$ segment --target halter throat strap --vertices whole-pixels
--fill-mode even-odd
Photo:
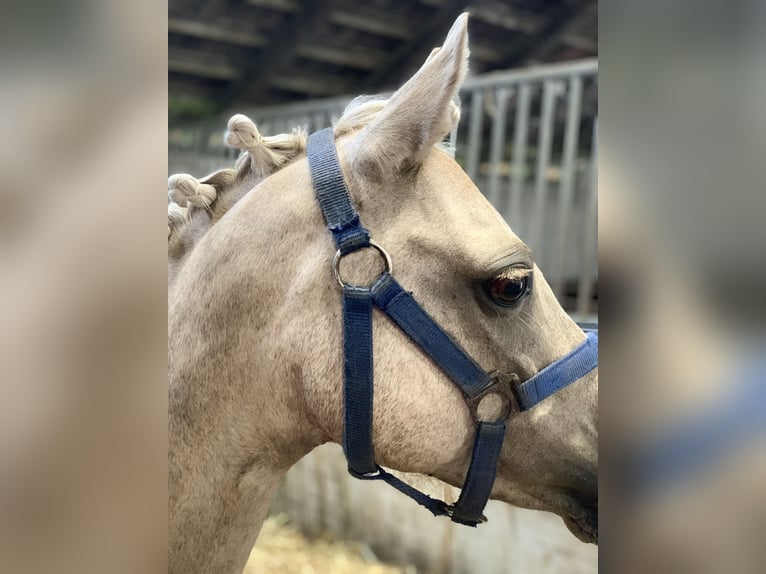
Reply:
[[[561,361],[556,362],[519,387],[514,384],[519,378],[498,372],[488,373],[447,333],[393,277],[387,253],[370,239],[370,234],[362,225],[346,187],[331,127],[311,134],[307,146],[308,162],[315,194],[338,249],[335,260],[336,277],[342,285],[344,376],[343,386],[344,406],[343,444],[350,475],[363,480],[382,480],[414,500],[437,516],[449,516],[454,522],[474,526],[486,520],[483,513],[494,483],[508,418],[533,405],[577,379],[560,379],[592,370],[597,365],[597,337],[594,348],[590,338]],[[457,504],[451,505],[420,492],[386,471],[375,462],[372,432],[373,408],[373,344],[372,311],[374,305],[388,316],[461,390],[477,424],[475,440],[468,472]],[[344,284],[340,277],[338,263],[343,255],[372,245],[386,258],[387,269],[370,288]],[[478,406],[481,398],[490,392],[501,394],[509,404],[504,417],[494,421],[479,421]]]

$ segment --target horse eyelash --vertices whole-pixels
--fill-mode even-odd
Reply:
[[[523,267],[509,267],[504,270],[495,276],[494,278],[498,279],[519,280],[523,279],[532,275],[532,269],[527,268]]]

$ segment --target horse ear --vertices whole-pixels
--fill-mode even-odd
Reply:
[[[406,169],[418,164],[428,149],[443,139],[459,120],[459,110],[453,101],[467,73],[469,52],[467,25],[468,13],[463,13],[453,24],[442,47],[433,50],[424,64],[390,99],[376,118],[358,134],[351,148],[351,169],[360,169],[370,176],[370,168],[377,168],[378,175],[393,169]]]

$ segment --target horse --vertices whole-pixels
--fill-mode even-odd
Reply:
[[[269,503],[287,470],[315,447],[326,442],[344,443],[343,318],[338,287],[332,276],[335,249],[316,198],[308,159],[302,154],[258,183],[199,238],[169,288],[168,335],[169,407],[169,572],[241,572],[269,508]],[[349,106],[332,135],[345,184],[371,235],[391,254],[396,275],[440,326],[481,365],[515,373],[520,380],[529,380],[584,343],[586,336],[560,306],[529,251],[440,144],[460,118],[453,100],[468,70],[467,16],[463,14],[453,24],[444,43],[392,97],[369,114],[369,102]],[[497,476],[491,484],[491,497],[515,505],[557,513],[581,541],[598,542],[597,368],[530,409],[508,419],[497,456]],[[462,391],[398,327],[376,312],[374,318],[374,394],[372,428],[375,460],[385,467],[428,476],[459,488],[472,461],[472,444],[478,432]],[[391,264],[369,248],[347,253],[335,269],[348,282],[363,286]]]

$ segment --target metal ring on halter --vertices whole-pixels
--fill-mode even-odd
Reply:
[[[515,390],[519,380],[518,376],[513,373],[505,373],[498,371],[492,371],[490,375],[492,382],[488,387],[472,398],[465,398],[472,416],[475,422],[500,422],[508,419],[513,415],[521,411],[519,400]],[[491,395],[498,395],[503,402],[501,411],[498,417],[490,420],[485,420],[481,418],[478,411],[482,400]]]
[[[383,258],[385,265],[384,273],[392,273],[392,261],[390,256],[384,248],[371,239],[370,238],[368,247],[375,249]],[[335,278],[341,287],[356,287],[345,282],[342,277],[340,271],[340,263],[343,255],[339,249],[335,255],[333,261],[333,271]]]

